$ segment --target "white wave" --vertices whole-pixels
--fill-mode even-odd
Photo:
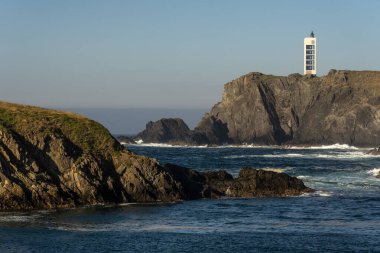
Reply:
[[[344,152],[346,153],[341,153],[323,154],[316,154],[315,156],[316,158],[329,159],[366,159],[376,157],[373,155],[366,154],[363,152]]]
[[[35,220],[41,217],[42,216],[38,214],[32,215],[25,215],[19,214],[21,215],[4,215],[0,216],[0,222],[26,222]]]
[[[303,157],[306,155],[300,154],[263,154],[261,155],[235,155],[225,156],[222,158],[229,159],[246,158],[264,157],[274,158],[278,158],[295,157]]]
[[[205,148],[209,147],[206,145],[200,146],[182,145],[176,145],[164,143],[146,143],[140,142],[142,143],[130,144],[122,144],[127,147],[130,146],[148,147],[157,147],[174,148]]]
[[[228,144],[216,146],[204,145],[181,145],[162,143],[145,143],[142,139],[138,139],[135,144],[131,144],[122,142],[121,144],[126,145],[137,146],[160,147],[167,147],[190,148],[242,148],[265,149],[288,149],[301,150],[305,149],[318,150],[327,150],[331,149],[342,150],[357,150],[360,148],[353,146],[346,144],[340,144],[338,143],[330,145],[312,146],[292,146],[270,145],[265,145],[249,144],[245,143],[241,144]],[[368,149],[362,149],[365,150],[370,150]]]
[[[98,225],[92,225],[84,224],[86,225],[70,224],[61,224],[57,226],[50,226],[49,229],[62,231],[81,232],[101,232],[118,231],[121,229],[120,228],[115,226],[105,225],[104,224],[100,226]]]
[[[305,155],[296,153],[290,153],[288,154],[267,154],[259,155],[257,156],[268,157],[280,158],[284,158],[291,157],[289,158],[298,157],[305,157]]]
[[[332,195],[332,193],[331,192],[323,191],[316,191],[314,194],[318,196],[325,197],[331,197]]]
[[[231,159],[244,158],[248,158],[257,157],[257,155],[232,155],[228,156],[225,156],[221,158],[227,159]]]
[[[49,229],[62,231],[81,232],[119,232],[128,230],[131,231],[145,231],[168,232],[174,232],[172,231],[181,232],[186,232],[207,231],[208,227],[194,226],[175,225],[163,224],[154,224],[144,225],[137,223],[133,221],[126,222],[121,222],[114,224],[74,224],[62,223],[55,226],[49,226]]]
[[[345,159],[367,159],[374,158],[377,156],[366,154],[363,152],[358,151],[354,151],[352,152],[336,152],[325,154],[316,153],[306,154],[295,153],[265,154],[240,155],[235,155],[225,156],[222,158],[227,159],[252,158],[260,157],[271,158],[290,158],[313,159],[334,159],[338,160]]]
[[[169,144],[159,143],[144,143],[142,142],[138,143],[138,142],[135,144],[131,144],[132,146],[135,145],[139,146],[154,147],[180,147],[178,146],[174,146]]]
[[[232,145],[228,144],[228,145],[215,146],[215,148],[255,148],[259,149],[268,148],[268,149],[275,148],[279,148],[282,146],[274,145],[264,145],[248,144],[244,143],[246,144]]]
[[[354,146],[351,146],[347,144],[341,144],[337,143],[335,144],[330,145],[312,146],[292,146],[288,148],[291,149],[340,149],[347,150],[345,149],[351,150],[355,150],[360,149]]]
[[[300,196],[303,197],[308,197],[312,196],[325,197],[331,197],[333,195],[332,192],[324,191],[320,190],[315,192],[309,193],[305,193]]]
[[[219,149],[228,148],[269,148],[267,149],[274,148],[278,148],[281,146],[266,146],[252,145],[254,144],[248,145],[245,144],[241,145],[222,145],[218,146],[202,145],[182,145],[163,143],[144,143],[141,139],[134,144],[127,143],[123,143],[121,142],[122,145],[129,146],[137,146],[156,147],[165,147],[184,148],[221,148]]]
[[[375,177],[379,175],[380,175],[380,168],[375,168],[371,170],[366,173],[373,175]]]
[[[266,171],[268,171],[280,173],[282,173],[288,170],[290,168],[277,168],[268,167],[264,168],[259,168]]]
[[[201,231],[207,231],[211,229],[210,227],[196,226],[175,225],[166,224],[153,224],[149,225],[143,226],[136,230],[141,231],[150,231],[169,232],[174,232],[172,231],[181,232],[187,232],[194,231],[192,232]]]

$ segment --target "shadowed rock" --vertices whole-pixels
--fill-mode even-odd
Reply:
[[[190,134],[190,130],[186,124],[182,119],[174,118],[170,118],[168,119],[162,119],[155,122],[150,121],[146,125],[146,129],[140,133],[135,136],[134,140],[137,141],[142,140],[147,143],[183,143],[188,141]]]
[[[279,173],[271,171],[260,170],[251,168],[242,168],[238,177],[234,178],[225,171],[199,172],[186,168],[170,164],[166,164],[164,167],[172,173],[174,178],[182,184],[185,194],[185,199],[208,198],[231,197],[246,197],[244,198],[259,197],[288,196],[297,196],[306,192],[312,192],[313,190],[305,186],[301,180],[283,173]]]

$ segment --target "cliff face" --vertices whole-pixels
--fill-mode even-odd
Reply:
[[[18,209],[64,207],[89,204],[104,203],[115,203],[135,201],[164,200],[175,200],[181,197],[177,193],[167,194],[163,188],[158,187],[159,181],[169,182],[168,187],[175,187],[169,174],[163,171],[155,160],[135,155],[124,149],[108,132],[104,127],[93,121],[75,114],[5,103],[0,103],[0,209]],[[147,178],[154,175],[155,179],[149,182],[149,187],[145,187]]]
[[[304,76],[293,74],[286,77],[251,73],[225,84],[223,97],[221,101],[212,108],[210,112],[205,115],[195,130],[197,134],[205,137],[211,143],[229,142],[236,143],[277,144],[323,144],[344,143],[359,146],[378,146],[380,142],[380,71],[341,71],[331,70],[328,75],[320,77]],[[220,125],[225,125],[224,131],[220,129]]]
[[[214,182],[221,184],[224,179],[210,181],[214,174],[206,174],[172,165],[161,166],[156,160],[131,153],[118,143],[103,126],[91,120],[76,114],[0,102],[0,210],[42,208],[69,207],[102,203],[174,201],[206,197],[216,197],[225,196],[226,189]],[[291,195],[298,195],[309,190],[300,180],[281,174],[270,175],[272,179],[265,183],[271,186],[256,184],[257,180],[263,181],[262,176],[252,177],[247,177],[248,184],[244,187],[234,186],[241,190],[232,196],[242,196],[251,191],[253,196]],[[229,175],[225,187],[232,186],[236,180]]]

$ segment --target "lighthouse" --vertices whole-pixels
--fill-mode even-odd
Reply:
[[[316,75],[317,72],[316,63],[317,58],[316,53],[316,38],[313,32],[311,32],[310,36],[305,38],[304,39],[304,75],[308,74],[315,75]]]

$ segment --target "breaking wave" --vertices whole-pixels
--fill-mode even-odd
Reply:
[[[330,145],[312,146],[293,146],[288,148],[291,149],[320,149],[324,150],[329,149],[334,149],[351,150],[355,150],[360,149],[354,146],[351,146],[347,144],[341,144],[337,143],[335,144]]]
[[[301,196],[311,196],[326,197],[330,197],[334,194],[332,192],[319,190],[318,191],[311,193],[305,193]]]
[[[35,214],[31,215],[27,214],[17,214],[9,215],[6,213],[3,214],[5,215],[1,215],[0,218],[0,222],[5,222],[9,223],[16,222],[28,222],[33,221],[41,217],[41,215],[39,214]]]
[[[290,169],[288,168],[273,168],[268,167],[264,168],[261,168],[262,170],[275,172],[280,173],[282,173]]]
[[[366,173],[373,175],[375,177],[379,175],[380,175],[380,168],[375,168],[371,170]]]
[[[162,147],[181,147],[202,148],[206,147],[213,148],[261,148],[277,149],[275,148],[282,149],[292,149],[296,150],[301,149],[299,150],[306,149],[327,150],[331,149],[340,150],[357,150],[360,148],[346,144],[340,144],[338,143],[330,145],[312,146],[292,146],[270,145],[265,145],[249,144],[245,143],[241,144],[228,144],[216,146],[210,145],[180,145],[164,143],[144,143],[143,140],[139,140],[134,144],[130,144],[123,142],[120,143],[123,145],[141,146]]]
[[[182,145],[177,145],[162,143],[142,143],[130,144],[122,143],[122,145],[128,146],[132,146],[149,147],[155,147],[172,148],[204,148],[209,147],[206,145],[200,146]]]
[[[232,159],[253,158],[263,157],[266,158],[290,158],[313,159],[339,159],[337,160],[344,159],[369,159],[377,157],[373,155],[365,154],[364,152],[356,151],[354,152],[336,152],[327,154],[313,153],[308,154],[294,153],[269,154],[261,154],[239,155],[233,155],[225,156],[222,158],[227,159]]]

